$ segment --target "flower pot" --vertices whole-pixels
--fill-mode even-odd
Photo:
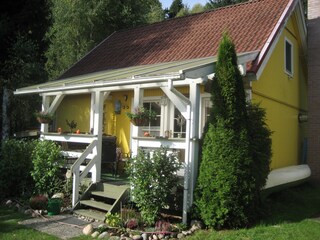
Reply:
[[[49,119],[38,117],[37,118],[38,122],[43,124],[47,124],[51,122],[51,120]]]
[[[135,118],[130,120],[133,125],[138,126],[145,126],[147,122],[147,119]]]
[[[61,203],[61,199],[57,198],[53,198],[49,200],[47,210],[48,210],[48,214],[49,216],[56,215],[60,214]]]

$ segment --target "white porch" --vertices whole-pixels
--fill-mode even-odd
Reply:
[[[158,148],[163,145],[173,150],[184,150],[184,169],[181,173],[184,177],[183,222],[187,222],[187,213],[193,202],[193,194],[197,177],[198,165],[199,140],[202,132],[201,123],[201,95],[200,88],[207,83],[208,77],[213,78],[215,57],[208,58],[198,59],[179,62],[158,64],[147,66],[132,67],[128,68],[95,73],[29,87],[16,90],[15,94],[39,93],[42,97],[42,110],[54,113],[66,95],[73,95],[86,93],[91,95],[90,120],[89,126],[90,134],[61,134],[49,132],[48,124],[41,124],[41,138],[54,141],[65,142],[85,143],[89,145],[83,153],[75,152],[64,152],[64,154],[74,156],[78,158],[71,168],[73,179],[73,188],[72,203],[74,207],[79,200],[79,183],[90,171],[93,184],[101,180],[101,160],[103,129],[103,106],[104,102],[112,92],[121,91],[134,91],[132,108],[143,105],[144,93],[145,89],[161,89],[164,95],[185,119],[185,132],[183,138],[165,136],[166,127],[161,127],[159,137],[142,137],[139,133],[139,127],[131,125],[130,136],[130,147],[132,155],[136,155],[139,147],[150,148]],[[239,54],[238,59],[240,68],[243,74],[246,74],[246,63],[255,59],[258,52]],[[176,89],[179,87],[188,87],[189,91],[188,98]],[[90,162],[82,169],[81,165],[87,158]],[[161,125],[165,125],[166,120],[162,119]]]

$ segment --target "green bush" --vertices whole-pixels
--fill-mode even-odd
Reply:
[[[224,35],[219,47],[215,78],[212,85],[211,94],[213,105],[209,127],[205,135],[202,150],[202,156],[195,198],[195,203],[202,219],[209,226],[220,229],[223,228],[236,228],[248,225],[255,214],[253,208],[255,201],[255,188],[256,184],[252,173],[253,163],[251,153],[248,126],[248,120],[243,82],[238,68],[235,47],[228,35]]]
[[[60,147],[55,143],[51,141],[37,141],[33,152],[32,153],[33,171],[32,169],[31,174],[35,183],[35,194],[48,194],[50,197],[56,191],[61,190],[62,182],[60,178],[60,169],[63,163],[63,157],[60,152]]]
[[[0,161],[0,190],[1,194],[0,198],[7,197],[15,197],[31,195],[34,185],[30,173],[32,166],[31,153],[34,147],[34,143],[32,141],[16,140],[7,140],[2,143]]]
[[[235,132],[231,129],[226,128],[223,121],[219,121],[214,125],[210,125],[205,138],[203,149],[203,154],[198,181],[197,191],[200,191],[200,196],[195,203],[200,211],[200,215],[206,225],[219,229],[224,228],[235,228],[243,226],[249,223],[249,219],[253,198],[253,190],[255,183],[253,177],[249,175],[251,159],[247,151],[249,142],[246,139],[246,133],[240,133],[240,137],[235,137]]]
[[[272,154],[272,147],[271,132],[266,123],[266,114],[264,109],[257,104],[248,104],[247,110],[248,112],[248,122],[249,138],[252,155],[253,162],[252,171],[256,186],[255,188],[256,192],[256,206],[258,211],[260,207],[260,190],[265,186],[268,175],[270,171],[270,165]]]
[[[144,152],[143,150],[139,149],[137,156],[133,158],[128,168],[129,176],[132,186],[132,196],[134,201],[141,212],[141,215],[144,221],[148,224],[153,224],[159,215],[161,209],[168,205],[168,198],[173,188],[178,185],[178,177],[175,172],[180,169],[181,165],[177,158],[174,154],[169,154],[166,148],[160,148],[152,152],[152,154]]]

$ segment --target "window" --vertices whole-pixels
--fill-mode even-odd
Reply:
[[[173,137],[176,138],[185,138],[186,130],[186,119],[185,119],[177,108],[175,108],[174,113],[174,128]]]
[[[286,37],[285,42],[285,72],[291,76],[293,75],[293,45]]]
[[[207,122],[209,121],[210,115],[211,110],[212,106],[211,98],[209,97],[204,97],[202,100],[202,110],[201,119],[202,129],[201,133],[203,133],[203,130],[206,123]]]
[[[155,100],[149,100],[143,102],[143,107],[146,109],[154,111],[157,114],[155,119],[152,119],[143,126],[142,129],[143,132],[147,132],[152,136],[160,136],[160,132],[161,114],[161,106],[159,101]]]

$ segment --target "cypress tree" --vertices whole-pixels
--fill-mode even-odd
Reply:
[[[245,95],[242,78],[237,65],[237,58],[234,45],[228,35],[224,33],[218,52],[218,59],[215,78],[213,82],[211,91],[213,106],[208,130],[205,134],[204,142],[202,150],[202,156],[197,187],[197,194],[195,203],[198,208],[201,217],[204,221],[206,225],[219,229],[224,228],[236,228],[245,226],[249,224],[255,200],[254,198],[255,190],[255,181],[251,171],[253,163],[250,148],[250,141],[248,133],[248,124]]]

